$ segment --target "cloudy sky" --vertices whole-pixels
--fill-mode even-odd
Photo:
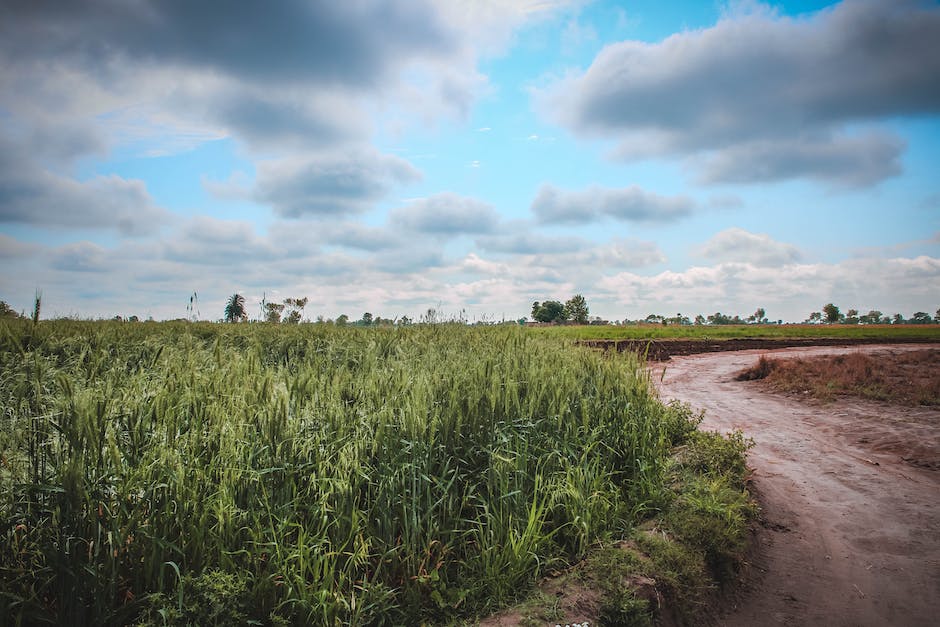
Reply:
[[[631,0],[403,0],[399,2],[303,0],[264,3],[173,0],[1,1],[0,18],[0,300],[29,311],[36,289],[42,290],[45,316],[182,318],[195,291],[202,319],[220,318],[227,295],[242,293],[255,317],[262,301],[307,296],[306,316],[419,316],[429,308],[479,321],[525,316],[533,301],[585,295],[593,313],[609,319],[720,312],[747,315],[762,306],[770,318],[799,321],[831,301],[847,309],[934,313],[940,299],[940,3],[908,0],[738,2]]]

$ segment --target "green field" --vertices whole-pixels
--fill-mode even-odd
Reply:
[[[698,435],[690,411],[658,402],[642,364],[633,355],[610,355],[517,327],[477,328],[452,325],[346,330],[328,325],[46,322],[23,321],[0,325],[0,534],[0,612],[10,624],[342,624],[409,624],[467,621],[520,599],[541,574],[577,563],[594,548],[636,533],[636,526],[654,516],[702,563],[724,563],[743,536],[750,505],[743,489],[743,444]],[[660,578],[681,601],[693,586],[669,569]],[[701,448],[697,462],[676,462],[673,447]],[[631,612],[639,606],[619,588],[617,593]]]
[[[787,339],[796,338],[882,339],[886,341],[915,339],[940,342],[940,325],[821,325],[799,324],[775,325],[671,325],[642,324],[621,326],[607,325],[570,325],[530,327],[529,331],[535,334],[579,340],[660,339],[675,339],[706,340],[746,338]]]

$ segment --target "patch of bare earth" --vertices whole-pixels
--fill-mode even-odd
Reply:
[[[722,625],[935,625],[940,615],[940,468],[940,405],[923,405],[917,382],[932,390],[940,380],[936,367],[938,345],[903,346],[829,347],[705,354],[674,358],[654,378],[664,399],[678,399],[706,412],[703,428],[725,431],[741,429],[756,442],[749,455],[753,484],[762,504],[762,524],[755,537],[756,546],[748,580],[740,598],[721,620]],[[773,392],[770,373],[761,381],[738,381],[737,374],[758,364],[760,357],[781,362],[780,372],[792,374],[807,387],[796,386],[784,394]],[[828,381],[821,401],[813,391],[814,377]],[[862,375],[837,392],[853,370]],[[877,391],[865,399],[854,395],[868,387]]]

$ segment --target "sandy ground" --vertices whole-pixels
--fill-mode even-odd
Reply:
[[[651,368],[664,400],[676,398],[706,412],[703,428],[722,431],[741,429],[756,442],[748,458],[763,511],[748,579],[740,597],[720,622],[724,625],[820,625],[827,626],[940,625],[940,469],[940,409],[903,407],[870,401],[840,400],[827,405],[762,391],[760,382],[737,382],[732,375],[755,363],[760,354],[777,357],[940,348],[923,344],[916,346],[821,347],[742,351],[677,357]]]

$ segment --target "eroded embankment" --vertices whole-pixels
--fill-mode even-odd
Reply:
[[[774,350],[786,348],[813,347],[844,347],[885,344],[885,338],[738,338],[723,340],[668,339],[581,340],[580,344],[594,348],[611,349],[621,352],[629,350],[644,355],[649,361],[664,361],[676,356],[683,356],[706,353],[751,350]],[[921,338],[899,338],[891,340],[891,344],[929,344],[931,341]]]
[[[926,346],[846,346],[840,339],[843,348],[825,347],[755,350],[678,357],[652,371],[664,399],[678,399],[706,412],[704,428],[722,431],[741,429],[756,442],[749,456],[754,484],[763,504],[762,522],[750,581],[738,605],[729,609],[722,625],[782,624],[787,625],[930,625],[940,614],[940,474],[922,461],[940,458],[940,411],[934,408],[896,406],[881,402],[841,399],[827,405],[764,392],[758,382],[736,381],[734,375],[764,355],[777,357],[818,355],[849,351],[899,351]]]

